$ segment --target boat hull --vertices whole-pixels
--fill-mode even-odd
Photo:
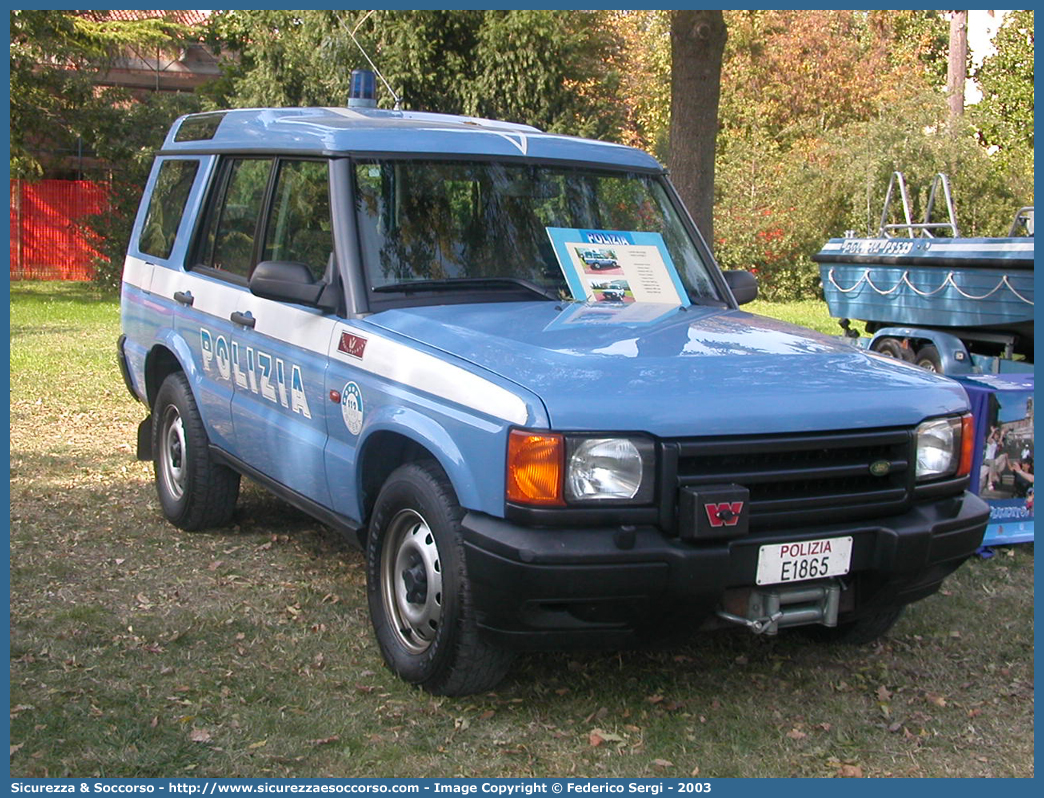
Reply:
[[[882,324],[1006,332],[1032,337],[1034,300],[1033,277],[1033,242],[1031,238],[993,239],[892,239],[832,239],[813,259],[819,263],[825,297],[832,316]]]

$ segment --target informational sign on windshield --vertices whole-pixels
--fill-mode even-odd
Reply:
[[[689,300],[660,233],[624,231],[588,230],[548,227],[548,232],[558,260],[574,298],[580,301],[621,304],[650,303],[672,307],[690,305]]]

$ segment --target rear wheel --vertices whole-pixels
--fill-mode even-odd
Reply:
[[[231,520],[239,492],[240,474],[215,462],[210,455],[208,438],[186,376],[180,371],[169,375],[160,387],[153,410],[153,441],[154,467],[158,495],[164,514],[170,522],[182,529],[190,531],[225,525]]]
[[[463,512],[444,473],[435,462],[426,461],[403,465],[391,474],[380,491],[373,513],[367,547],[367,582],[370,613],[380,650],[390,668],[403,679],[438,695],[467,695],[491,689],[505,676],[513,656],[479,639],[471,602],[470,584],[466,570],[460,528]]]

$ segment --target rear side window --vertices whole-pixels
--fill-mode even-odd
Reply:
[[[199,162],[195,160],[167,160],[162,163],[153,189],[138,246],[139,252],[161,259],[167,259],[171,254],[180,222],[182,218],[188,197],[199,167]]]
[[[199,264],[248,279],[253,263],[253,254],[258,222],[264,203],[272,163],[270,159],[242,158],[228,161],[223,176],[221,194],[208,219],[202,242]]]

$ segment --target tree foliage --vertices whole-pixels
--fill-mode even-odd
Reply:
[[[809,258],[828,239],[851,229],[876,235],[885,190],[892,172],[902,171],[922,204],[935,173],[948,173],[955,190],[959,229],[966,235],[997,235],[1005,233],[1026,182],[977,144],[970,128],[947,133],[945,95],[947,24],[940,12],[745,11],[727,13],[730,35],[724,66],[716,193],[716,255],[725,268],[754,268],[758,273],[763,297],[781,299],[810,295],[819,289],[818,270]]]
[[[91,150],[106,150],[113,139],[123,137],[117,131],[131,96],[125,91],[113,88],[97,89],[95,79],[125,47],[175,48],[188,32],[184,27],[161,19],[120,22],[103,22],[75,12],[50,10],[16,10],[10,12],[11,35],[10,54],[11,168],[13,177],[32,179],[42,176],[46,164],[41,159],[41,132],[46,132],[48,150],[73,150],[78,139]]]
[[[975,73],[975,79],[984,95],[974,112],[980,140],[984,146],[997,149],[1003,161],[1031,175],[1033,170],[1034,123],[1034,12],[1030,10],[1012,11],[1005,19],[994,38],[995,54],[985,59]]]
[[[353,32],[402,101],[402,108],[491,117],[532,124],[548,131],[617,139],[624,120],[623,106],[616,98],[620,78],[614,66],[617,42],[605,24],[607,11],[423,11],[229,11],[213,15],[212,37],[236,58],[226,61],[226,79],[208,92],[211,104],[229,106],[345,105],[351,69],[368,67],[365,59],[349,34]],[[383,89],[378,92],[380,106],[391,107],[393,99]]]
[[[127,47],[176,51],[190,35],[186,27],[161,19],[102,22],[77,12],[49,10],[11,11],[11,177],[33,180],[61,166],[63,156],[80,151],[92,156],[87,177],[109,181],[109,201],[106,213],[83,221],[90,238],[97,242],[102,256],[96,264],[96,282],[109,289],[117,287],[133,219],[155,150],[172,122],[180,114],[200,109],[198,99],[190,94],[165,95],[156,92],[137,97],[125,89],[97,86],[97,79]]]

